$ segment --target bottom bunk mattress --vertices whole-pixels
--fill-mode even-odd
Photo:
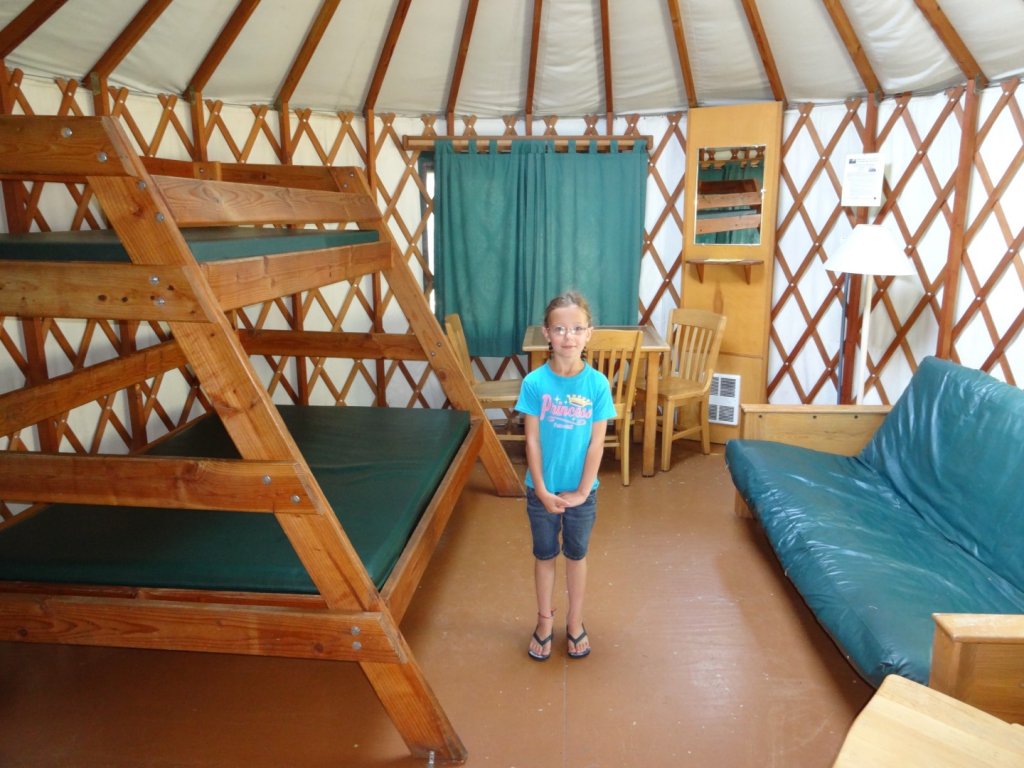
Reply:
[[[0,580],[78,584],[316,594],[316,589],[273,514],[66,504],[54,504],[0,531]],[[454,410],[313,406],[280,406],[281,415],[345,531],[378,588],[383,585],[469,431],[468,413]],[[149,455],[215,458],[240,458],[220,420],[211,415],[153,447]]]

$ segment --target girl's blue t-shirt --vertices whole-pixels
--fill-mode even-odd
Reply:
[[[612,419],[616,415],[608,380],[601,372],[586,364],[579,374],[569,377],[558,376],[545,364],[527,375],[523,380],[518,401],[515,408],[520,413],[538,417],[544,484],[551,493],[576,490],[582,475],[587,450],[591,438],[593,422]],[[528,487],[536,487],[528,469],[525,481]],[[595,478],[593,489],[599,484]]]

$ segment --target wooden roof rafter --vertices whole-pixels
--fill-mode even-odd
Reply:
[[[756,0],[742,0],[742,4],[769,83],[775,100],[782,102],[785,107],[787,100],[781,78],[777,69],[776,62],[765,32],[757,5]]]
[[[695,84],[693,78],[692,70],[686,44],[679,4],[679,0],[666,0],[671,19],[673,32],[680,70],[685,87],[688,106],[692,108],[698,107]]]
[[[384,80],[400,34],[409,10],[412,0],[399,0],[390,24],[367,94],[363,109],[364,114],[371,114],[375,108],[380,89]]]
[[[605,103],[606,115],[606,130],[609,135],[613,133],[614,102],[610,30],[609,0],[601,0],[600,5],[602,40],[602,51],[604,78]]]
[[[6,59],[13,51],[65,4],[68,0],[34,0],[0,31],[0,60]]]
[[[239,0],[238,4],[235,9],[191,79],[182,96],[191,102],[195,102],[197,96],[201,97],[202,92],[260,2],[260,0]]]
[[[479,0],[469,0],[464,18],[458,51],[446,106],[445,112],[449,133],[453,128],[455,111],[469,47],[472,37]]]
[[[283,83],[274,100],[275,108],[282,111],[287,111],[289,103],[319,44],[339,5],[341,0],[323,0],[322,4],[298,53]]]
[[[534,0],[534,4],[527,85],[527,90],[524,107],[526,136],[532,135],[532,119],[534,104],[536,81],[537,62],[538,58],[543,0]]]
[[[107,89],[107,80],[112,71],[117,67],[168,7],[172,0],[147,0],[143,6],[93,66],[83,79],[89,82],[96,102],[97,114],[106,114],[108,110],[104,95]]]
[[[940,7],[936,0],[915,0],[916,5],[933,28],[947,50],[955,61],[967,80],[975,81],[980,89],[987,87],[988,81],[981,68],[960,36]]]
[[[858,71],[867,93],[874,95],[877,101],[885,95],[879,80],[843,7],[840,0],[822,0],[835,28],[847,50],[855,67]]]

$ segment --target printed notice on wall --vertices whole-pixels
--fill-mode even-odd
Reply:
[[[879,206],[881,202],[885,163],[881,155],[877,153],[865,154],[847,155],[843,177],[842,196],[841,205],[845,207],[866,207]]]

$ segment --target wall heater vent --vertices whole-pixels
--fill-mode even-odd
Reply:
[[[709,404],[709,422],[728,425],[739,425],[740,390],[741,377],[737,375],[714,373],[712,381]]]

